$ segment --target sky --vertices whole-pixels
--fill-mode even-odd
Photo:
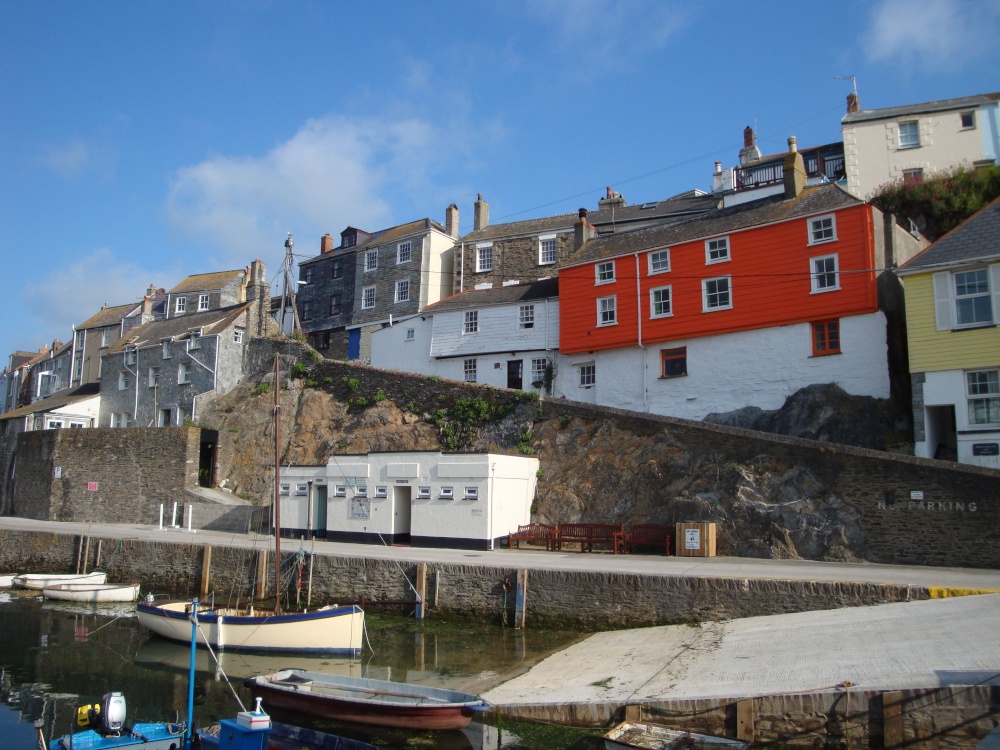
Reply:
[[[763,153],[784,152],[787,136],[796,135],[800,148],[837,141],[854,75],[863,109],[1000,91],[1000,0],[679,1],[669,0],[460,0],[414,1],[125,0],[0,0],[0,321],[0,357],[72,337],[72,329],[102,308],[140,300],[149,284],[169,289],[188,275],[244,267],[257,257],[267,263],[268,277],[279,285],[286,235],[292,232],[297,259],[316,256],[322,234],[338,235],[348,224],[371,232],[428,216],[443,224],[446,206],[458,204],[462,234],[471,231],[475,195],[482,192],[493,224],[594,208],[608,185],[632,204],[663,199],[694,188],[710,190],[714,161],[736,164],[744,126],[755,126]]]

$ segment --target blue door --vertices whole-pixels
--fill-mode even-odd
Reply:
[[[361,328],[348,330],[348,360],[354,360],[359,359],[360,355],[360,350]]]

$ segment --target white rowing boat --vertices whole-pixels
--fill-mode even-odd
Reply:
[[[65,583],[45,587],[41,590],[45,598],[54,600],[96,603],[117,602],[133,602],[137,600],[139,594],[140,584],[115,584]]]
[[[13,581],[17,574],[0,574],[0,589],[11,588],[13,585]]]
[[[26,574],[15,576],[13,580],[14,585],[25,589],[39,590],[56,585],[75,583],[103,584],[107,582],[107,572],[96,572],[81,574]]]

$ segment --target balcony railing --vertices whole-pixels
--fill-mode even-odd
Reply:
[[[735,169],[735,187],[737,191],[758,188],[781,183],[783,179],[783,158],[772,160]],[[803,152],[804,165],[808,177],[824,176],[831,181],[837,181],[845,175],[843,153],[834,153],[822,154],[818,152]]]

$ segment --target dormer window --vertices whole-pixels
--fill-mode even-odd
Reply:
[[[198,312],[208,311],[210,307],[210,294],[200,294],[198,302]]]
[[[354,247],[357,243],[357,231],[346,231],[340,235],[342,239],[341,246],[344,248]]]
[[[175,314],[184,314],[186,311],[186,301],[187,301],[185,297],[177,297],[175,301]]]
[[[189,348],[191,350],[201,348],[201,340],[203,333],[203,329],[199,328],[191,330]]]
[[[126,348],[124,358],[126,365],[135,365],[137,360],[137,350],[134,348]]]

